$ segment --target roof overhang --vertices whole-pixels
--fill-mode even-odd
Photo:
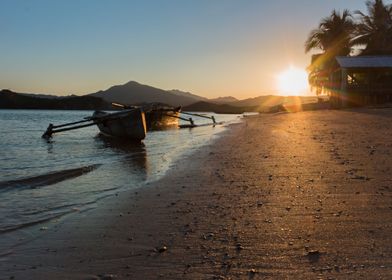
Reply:
[[[392,68],[392,56],[359,56],[353,57],[337,56],[336,59],[340,67],[348,69],[349,68]]]

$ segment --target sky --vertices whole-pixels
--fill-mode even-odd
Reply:
[[[304,43],[310,31],[316,27],[322,18],[329,15],[333,9],[341,10],[345,9],[366,11],[364,1],[358,0],[205,0],[64,0],[0,0],[0,89],[10,89],[17,92],[41,93],[61,95],[75,94],[79,95],[91,93],[133,80],[145,84],[164,89],[178,89],[210,98],[229,95],[242,99],[261,95],[278,93],[277,76],[291,66],[303,69],[310,63],[310,54],[304,53]]]

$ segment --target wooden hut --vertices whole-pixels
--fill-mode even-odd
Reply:
[[[336,56],[337,67],[330,73],[328,88],[329,87],[331,103],[337,107],[352,106],[357,106],[392,102],[392,56],[364,56],[348,57]]]

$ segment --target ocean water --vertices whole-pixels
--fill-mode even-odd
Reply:
[[[230,123],[237,122],[242,118],[238,115],[214,115],[218,122],[224,122],[224,125],[199,127],[191,129],[177,129],[149,132],[142,144],[135,144],[111,140],[101,136],[96,126],[56,134],[50,142],[41,138],[49,123],[58,124],[79,120],[93,113],[89,111],[16,110],[0,110],[0,235],[9,235],[55,218],[96,207],[98,203],[104,203],[104,198],[122,191],[143,187],[148,187],[146,183],[161,178],[174,162],[180,160],[202,146],[211,143]],[[196,124],[209,123],[208,119],[193,117]]]

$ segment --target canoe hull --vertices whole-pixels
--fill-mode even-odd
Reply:
[[[146,122],[144,112],[140,109],[134,109],[124,113],[120,115],[112,114],[100,111],[95,111],[92,118],[103,118],[103,120],[96,123],[101,133],[106,136],[120,138],[124,138],[135,141],[139,141],[143,140],[146,136]]]

